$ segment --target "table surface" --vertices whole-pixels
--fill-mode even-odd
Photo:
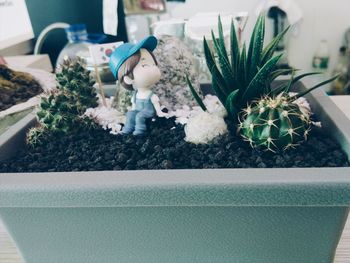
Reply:
[[[53,70],[49,56],[46,54],[42,54],[40,55],[32,55],[16,56],[12,56],[4,57],[5,61],[7,62],[9,66],[12,66],[18,68],[31,68],[44,70],[50,72],[54,71]]]
[[[6,232],[3,226],[0,221],[0,263],[23,263],[14,244],[9,236]],[[344,230],[342,237],[338,246],[336,257],[334,263],[350,263],[350,217]],[[350,96],[335,96],[331,98],[336,104],[346,115],[350,120]]]

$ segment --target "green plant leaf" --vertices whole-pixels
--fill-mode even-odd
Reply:
[[[229,89],[226,84],[225,80],[218,68],[216,64],[215,59],[211,51],[207,42],[206,38],[204,36],[204,51],[207,65],[212,75],[213,82],[217,83],[217,84],[221,90],[221,92],[227,96],[229,93]]]
[[[200,97],[194,88],[187,74],[186,76],[186,80],[192,94],[194,98],[198,104],[202,109],[203,111],[207,111],[207,109],[205,105]]]
[[[212,83],[212,88],[222,104],[225,105],[226,100],[227,96],[223,93],[218,84],[218,83],[213,80]]]
[[[312,72],[308,73],[302,74],[294,78],[293,83],[294,84],[304,78],[308,76],[315,75],[324,74],[321,72]]]
[[[222,54],[227,61],[229,61],[228,55],[225,44],[225,38],[224,36],[222,23],[220,15],[219,14],[218,22],[218,26],[219,42],[219,46]],[[212,34],[213,36],[213,31]]]
[[[312,73],[307,73],[303,74],[291,79],[289,82],[282,85],[274,89],[270,94],[271,94],[276,96],[282,92],[289,92],[291,87],[296,83],[305,77],[313,75],[321,74],[323,73],[317,72],[310,72]],[[295,72],[296,72],[296,70],[292,71]]]
[[[247,45],[243,44],[243,47],[241,52],[240,59],[238,67],[238,75],[237,73],[238,82],[240,83],[241,87],[246,87],[246,82],[247,78],[246,73],[246,46]],[[241,93],[245,91],[243,88],[242,88],[240,92]]]
[[[271,82],[279,77],[279,76],[286,75],[293,73],[294,70],[295,72],[295,69],[279,69],[275,70],[275,71],[271,73],[269,81]]]
[[[293,71],[292,75],[285,88],[286,89],[282,91],[288,93],[290,90],[294,82],[295,78],[295,72]]]
[[[236,105],[235,107],[237,97],[239,92],[239,90],[237,89],[233,91],[232,91],[227,98],[225,104],[224,104],[226,109],[231,116],[234,116],[238,114],[238,111]]]
[[[336,77],[332,77],[332,78],[322,82],[307,90],[299,93],[296,95],[291,97],[290,100],[290,101],[294,101],[301,97],[302,97],[314,90],[320,87],[332,82],[338,78],[340,76],[338,75],[334,76]]]
[[[275,69],[278,62],[284,54],[280,54],[280,55],[274,57],[267,62],[259,71],[250,83],[247,88],[242,97],[242,103],[245,104],[245,102],[250,101],[259,97],[264,94],[264,89],[266,84],[265,82],[266,80],[269,76]]]
[[[218,60],[220,65],[221,71],[223,75],[225,81],[228,88],[231,89],[236,86],[236,85],[233,72],[232,71],[231,65],[230,65],[228,57],[225,55],[226,51],[224,53],[223,51],[215,37],[213,30],[211,33],[212,35],[212,39],[214,47],[218,55]]]
[[[276,88],[272,90],[271,89],[271,83],[280,76],[290,74],[298,70],[292,69],[278,69],[274,71],[270,74],[270,76],[266,81],[266,88],[265,93],[269,95],[274,95],[276,90],[283,90],[282,86],[285,87],[287,86],[284,83],[283,85]],[[280,93],[279,91],[278,95]]]
[[[237,78],[238,72],[238,68],[240,57],[240,50],[239,43],[237,38],[236,31],[233,19],[232,18],[231,25],[230,39],[231,53],[231,63],[235,77],[236,78]]]
[[[290,26],[288,26],[288,27],[274,38],[264,49],[261,56],[261,65],[263,65],[272,58],[277,48],[279,43],[290,29]]]
[[[249,46],[247,59],[248,79],[251,80],[256,74],[260,65],[262,51],[263,51],[264,40],[265,30],[265,16],[261,14],[258,18],[257,23],[256,23],[251,37]]]

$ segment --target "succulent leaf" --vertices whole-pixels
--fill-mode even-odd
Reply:
[[[338,78],[340,76],[338,75],[337,75],[333,77],[332,78],[322,82],[305,91],[299,93],[294,96],[293,95],[290,99],[290,101],[294,101],[301,97],[302,97],[314,90],[320,87],[332,82]]]
[[[237,79],[238,71],[238,66],[240,59],[240,50],[239,43],[237,38],[235,26],[233,21],[232,19],[231,24],[230,40],[231,52],[231,63],[234,73],[234,74]]]
[[[266,83],[266,80],[269,76],[275,69],[276,66],[278,62],[283,55],[284,54],[280,54],[280,55],[274,57],[267,62],[258,72],[250,83],[245,91],[242,96],[242,101],[251,101],[258,98],[263,95],[264,95]]]
[[[241,84],[242,88],[243,89],[239,92],[241,93],[245,90],[247,77],[246,62],[247,58],[246,49],[246,45],[244,42],[240,57],[240,59],[238,67],[238,79]]]
[[[225,79],[224,78],[221,73],[216,64],[215,59],[210,49],[206,39],[204,37],[204,51],[206,59],[207,65],[212,75],[212,78],[213,82],[217,83],[222,93],[226,96],[228,95],[228,88],[226,85]]]
[[[218,22],[218,30],[219,36],[218,40],[220,49],[223,57],[228,61],[229,61],[228,53],[227,52],[225,43],[225,39],[223,31],[222,21],[220,16],[219,15]]]
[[[234,75],[228,58],[226,54],[225,56],[226,51],[224,46],[224,51],[223,49],[216,38],[213,31],[211,32],[212,36],[212,39],[215,50],[218,55],[218,59],[223,77],[226,82],[226,86],[229,88],[233,88],[232,87],[235,82]]]
[[[264,65],[269,60],[272,58],[277,48],[279,43],[290,29],[290,26],[288,26],[288,27],[274,38],[264,49],[261,56],[261,65]]]
[[[225,107],[228,111],[231,116],[236,116],[238,112],[238,110],[236,106],[234,105],[237,105],[236,99],[238,95],[239,90],[237,89],[233,91],[232,91],[228,97],[227,98],[225,103]]]
[[[248,75],[249,79],[253,78],[257,72],[260,65],[261,58],[261,54],[263,49],[264,42],[265,28],[265,17],[264,15],[260,15],[254,28],[252,36],[251,36],[247,59],[248,69]]]
[[[186,75],[186,80],[191,92],[199,106],[201,107],[203,111],[207,111],[207,109],[205,105],[200,97],[194,88],[190,80],[189,79],[188,75]]]

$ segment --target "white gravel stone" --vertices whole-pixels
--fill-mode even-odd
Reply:
[[[157,58],[158,64],[162,74],[160,82],[155,86],[154,91],[159,97],[161,104],[165,106],[170,111],[176,111],[186,105],[193,107],[196,103],[186,81],[186,74],[188,76],[198,93],[200,93],[199,88],[198,75],[196,72],[195,64],[193,55],[190,50],[182,41],[175,37],[163,35],[159,39],[158,45],[154,53],[155,57]]]
[[[186,141],[196,144],[207,144],[215,138],[228,132],[228,129],[223,117],[203,111],[196,116],[189,119],[185,127]]]
[[[178,109],[175,111],[171,111],[169,115],[177,117],[176,118],[176,122],[184,125],[185,124],[187,123],[189,119],[196,116],[202,112],[202,109],[198,106],[190,107],[186,105],[181,108],[182,109]],[[203,102],[207,108],[208,112],[218,116],[224,118],[227,116],[227,112],[225,108],[219,100],[217,96],[209,95],[207,95],[203,100]]]

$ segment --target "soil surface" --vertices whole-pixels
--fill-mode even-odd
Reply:
[[[211,145],[194,145],[184,141],[185,136],[183,126],[174,124],[173,120],[168,120],[161,118],[150,124],[151,133],[142,137],[136,137],[132,135],[111,135],[106,131],[98,129],[64,137],[60,139],[52,139],[34,148],[24,149],[14,158],[0,164],[0,172],[40,172],[73,171],[121,170],[148,169],[190,169],[223,168],[251,168],[286,167],[338,167],[349,166],[348,158],[335,141],[315,129],[308,141],[296,149],[281,153],[261,152],[251,149],[249,145],[236,136],[234,132],[218,138]],[[230,125],[231,130],[235,129]]]
[[[40,85],[30,74],[22,72],[14,71],[4,65],[0,65],[0,111],[5,110],[17,104],[24,102],[33,97],[43,92],[43,91]]]

